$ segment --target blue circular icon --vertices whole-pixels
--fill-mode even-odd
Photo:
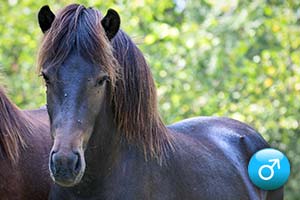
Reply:
[[[285,155],[281,152],[275,149],[270,148],[266,148],[259,151],[254,154],[251,158],[248,167],[248,172],[250,179],[254,185],[264,190],[272,190],[277,189],[283,185],[287,181],[290,174],[290,165],[289,161]]]

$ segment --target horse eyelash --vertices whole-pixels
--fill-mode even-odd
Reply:
[[[102,86],[103,85],[105,81],[109,81],[109,76],[102,76],[104,77],[100,77],[102,78],[98,80],[97,83],[98,86]]]

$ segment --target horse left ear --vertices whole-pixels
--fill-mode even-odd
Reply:
[[[115,35],[116,35],[120,27],[120,17],[118,13],[114,10],[113,9],[109,9],[107,12],[107,13],[103,19],[102,19],[101,23],[106,33],[106,35],[110,41]]]
[[[51,11],[48,5],[44,5],[46,6],[43,6],[40,10],[38,14],[38,21],[41,29],[44,34],[47,30],[49,30],[51,26],[53,21],[54,21],[55,17],[54,13]]]

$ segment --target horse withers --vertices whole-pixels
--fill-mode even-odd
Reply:
[[[104,17],[95,8],[87,8],[82,5],[73,4],[64,8],[55,16],[47,5],[42,7],[38,15],[39,23],[44,36],[39,53],[38,62],[47,86],[47,100],[51,131],[54,141],[49,160],[49,167],[52,179],[56,184],[52,187],[49,199],[111,199],[183,200],[232,200],[283,199],[282,189],[268,192],[259,189],[251,183],[247,174],[247,165],[250,158],[257,150],[268,147],[264,139],[253,129],[247,125],[231,119],[214,117],[201,117],[185,120],[166,127],[158,114],[156,90],[150,70],[142,53],[126,34],[120,29],[120,17],[116,11],[109,9]]]
[[[48,157],[52,142],[49,131],[50,132],[48,116],[46,109],[28,110],[21,110],[8,99],[2,87],[0,87],[0,200],[43,200],[47,199],[49,193],[51,181],[48,169]]]

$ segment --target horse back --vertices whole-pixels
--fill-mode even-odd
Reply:
[[[258,150],[269,147],[269,146],[259,133],[249,126],[233,119],[216,117],[199,117],[189,119],[167,126],[173,134],[175,146],[175,150],[173,155],[174,161],[179,168],[177,174],[183,173],[181,180],[189,181],[197,178],[192,185],[197,188],[197,183],[199,188],[195,191],[199,191],[198,195],[206,196],[203,199],[269,199],[275,200],[279,199],[283,199],[283,189],[275,191],[268,192],[261,190],[252,184],[248,177],[248,163],[252,155]]]

